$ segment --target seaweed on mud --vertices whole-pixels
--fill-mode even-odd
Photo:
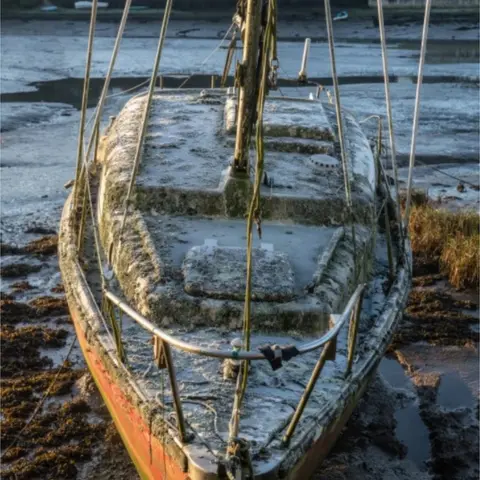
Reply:
[[[63,285],[63,284],[60,283],[51,289],[52,294],[53,293],[65,293],[65,289]]]
[[[40,317],[49,315],[50,316],[68,315],[68,307],[66,299],[64,297],[42,296],[36,298],[29,302],[29,307],[30,306],[34,309],[35,315]]]
[[[45,226],[34,224],[33,224],[25,230],[25,233],[30,234],[51,235],[57,234],[55,233],[57,232],[53,229]]]
[[[13,324],[27,321],[31,318],[35,317],[35,312],[33,308],[27,304],[13,300],[11,296],[0,300],[0,314],[3,325],[8,324]]]
[[[400,327],[395,334],[392,343],[389,348],[390,351],[398,349],[400,346],[422,341],[435,345],[464,345],[470,342],[478,342],[478,334],[471,329],[471,325],[479,323],[477,317],[466,314],[459,310],[474,310],[477,306],[469,301],[456,300],[449,294],[432,290],[414,289],[410,294],[408,303]]]
[[[38,272],[42,269],[42,265],[35,264],[35,265],[24,263],[10,263],[12,264],[5,265],[0,268],[0,278],[15,278],[29,275],[29,274]]]
[[[31,423],[26,426],[24,434],[17,441],[17,454],[11,458],[9,467],[3,471],[3,478],[19,479],[40,478],[75,478],[77,471],[74,462],[89,459],[92,454],[92,445],[105,438],[105,423],[89,423],[86,413],[91,410],[82,399],[76,399],[61,405],[57,405],[46,412],[35,417]],[[5,421],[6,428],[2,428],[2,442],[7,445],[16,438],[16,429],[25,427],[25,423],[19,423],[18,419],[8,417]],[[31,459],[20,458],[29,450],[34,452]]]
[[[33,241],[28,244],[24,247],[24,251],[27,253],[39,255],[51,255],[57,253],[58,243],[58,235],[48,235]]]
[[[444,280],[444,276],[440,274],[433,274],[431,275],[426,275],[420,276],[413,278],[412,282],[414,287],[421,287],[432,286],[436,284],[438,282]]]
[[[0,313],[3,324],[15,324],[21,322],[25,322],[32,319],[50,316],[59,316],[68,315],[68,306],[65,297],[42,296],[34,299],[27,303],[17,302],[10,297],[0,300]]]
[[[23,249],[22,248],[15,245],[1,242],[0,245],[0,256],[14,255],[18,255],[23,253]]]
[[[4,292],[5,291],[0,291],[0,302],[5,301],[14,301],[15,299],[15,297],[11,294]]]
[[[34,289],[34,287],[27,281],[22,281],[14,283],[11,286],[12,291],[16,293],[21,292],[22,292]]]
[[[52,329],[44,327],[34,326],[16,328],[7,325],[3,325],[0,331],[0,349],[2,360],[2,379],[10,377],[23,370],[37,371],[52,364],[49,358],[41,356],[38,350],[39,347],[50,348],[56,348],[64,346],[68,332],[63,329]],[[5,389],[2,388],[1,398],[4,402]]]

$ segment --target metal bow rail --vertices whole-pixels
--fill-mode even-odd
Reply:
[[[178,391],[175,370],[171,354],[170,347],[176,348],[185,352],[214,358],[255,361],[269,360],[262,352],[212,349],[184,341],[172,335],[168,334],[135,310],[114,293],[108,290],[104,290],[104,296],[120,309],[124,313],[137,323],[161,342],[164,354],[165,365],[168,371],[177,420],[177,424],[180,440],[184,443],[187,438],[181,400]],[[350,298],[342,314],[331,316],[334,321],[334,327],[317,339],[299,344],[296,348],[298,352],[297,355],[302,355],[324,346],[310,379],[300,400],[283,440],[284,445],[288,444],[300,419],[307,402],[316,384],[326,360],[334,357],[336,339],[341,329],[349,319],[348,347],[346,377],[351,373],[355,352],[358,327],[363,296],[367,284],[360,284]]]

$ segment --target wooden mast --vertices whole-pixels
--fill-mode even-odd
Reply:
[[[234,157],[233,172],[243,173],[248,175],[248,159],[250,139],[256,108],[257,86],[257,75],[259,44],[261,29],[261,17],[263,0],[247,0],[246,19],[245,33],[243,37],[243,56],[242,63],[238,65],[237,75],[240,87],[239,100],[237,116],[237,127],[235,149]]]

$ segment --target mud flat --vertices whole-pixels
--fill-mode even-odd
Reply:
[[[101,401],[93,402],[84,385],[91,380],[75,341],[75,334],[70,320],[56,261],[56,235],[40,236],[34,233],[24,234],[33,239],[23,246],[4,244],[0,245],[2,289],[0,304],[1,325],[0,329],[2,372],[0,383],[2,462],[0,473],[2,478],[15,480],[35,478],[81,478],[82,472],[88,471],[90,465],[95,465],[95,474],[83,478],[109,478],[132,479],[136,475]],[[115,466],[109,461],[100,461],[101,457],[115,459]],[[49,229],[32,229],[43,232]]]

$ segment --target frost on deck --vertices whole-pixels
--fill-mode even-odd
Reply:
[[[234,125],[232,117],[235,111],[234,102],[217,94],[180,93],[154,97],[141,171],[138,178],[138,184],[144,187],[167,187],[210,189],[218,189],[224,172],[231,163],[233,156],[233,138],[230,134]],[[266,149],[265,164],[267,175],[274,178],[273,193],[280,189],[291,189],[290,194],[323,196],[338,195],[343,186],[339,161],[332,157],[334,134],[320,102],[297,100],[285,101],[279,98],[270,98],[266,101],[264,126]],[[319,152],[327,157],[328,168],[324,169],[318,159]],[[253,149],[250,156],[254,165],[256,155]]]
[[[240,435],[251,443],[254,456],[266,442],[272,441],[270,447],[262,456],[271,460],[284,454],[285,450],[280,447],[280,439],[305,389],[321,350],[317,350],[285,362],[279,370],[273,371],[267,361],[256,361],[251,364],[248,386],[241,414]],[[186,419],[200,437],[217,453],[224,454],[226,447],[236,382],[222,378],[222,360],[187,353],[173,349],[179,391]],[[123,335],[130,340],[125,345],[130,367],[138,383],[151,401],[165,403],[173,410],[171,391],[166,370],[157,370],[152,361],[151,336],[136,324],[123,318]],[[341,330],[337,339],[335,359],[327,361],[306,407],[295,436],[297,441],[315,426],[321,417],[321,413],[334,406],[345,387],[345,377],[348,329],[348,321]],[[388,273],[384,238],[379,238],[378,257],[374,267],[376,280],[368,286],[364,299],[354,369],[361,368],[362,363],[372,354],[372,330],[378,317],[384,306],[385,298],[382,285]],[[225,328],[173,328],[166,331],[183,340],[206,348],[228,350],[233,339],[242,334]],[[270,334],[262,331],[262,325],[253,323],[252,348],[255,352],[262,345],[285,345],[298,344],[318,337],[301,335]]]
[[[208,92],[160,92],[154,98],[145,149],[137,182],[136,195],[121,242],[116,242],[135,149],[134,134],[144,101],[141,97],[130,102],[116,120],[116,133],[109,134],[101,183],[107,198],[100,208],[100,227],[105,250],[113,244],[112,261],[123,295],[141,313],[172,335],[197,345],[217,349],[230,349],[230,342],[242,332],[246,267],[246,213],[251,194],[251,181],[232,177],[227,170],[232,161],[235,101],[218,91]],[[269,98],[265,108],[265,176],[262,187],[262,238],[253,233],[252,350],[266,344],[292,345],[317,338],[331,328],[332,314],[341,313],[358,284],[371,278],[374,252],[372,213],[374,198],[373,158],[368,143],[352,115],[345,114],[345,135],[355,217],[355,245],[350,228],[345,228],[345,196],[342,169],[335,140],[335,112],[317,101]],[[264,443],[272,442],[260,469],[288,454],[298,455],[321,429],[339,414],[354,387],[345,378],[348,321],[342,328],[336,343],[336,358],[328,361],[309,401],[289,450],[279,448],[280,437],[304,390],[320,352],[295,357],[275,372],[266,361],[253,362],[240,425],[241,437],[251,441],[254,454]],[[236,382],[224,380],[220,360],[173,350],[174,361],[187,424],[217,452],[224,453]],[[166,372],[153,367],[150,337],[141,327],[124,319],[123,334],[130,368],[150,401],[171,405],[172,400]],[[359,368],[373,360],[377,338],[388,338],[393,316],[375,326],[375,320],[385,304],[382,286],[388,272],[383,249],[364,301],[368,315],[362,315],[359,345],[353,371],[361,381],[365,379]],[[207,452],[196,439],[189,447]],[[130,143],[121,145],[121,128]],[[256,153],[251,151],[251,164],[254,169]]]
[[[291,360],[275,372],[266,361],[252,362],[249,378],[249,385],[242,410],[240,430],[241,436],[252,443],[253,451],[266,442],[269,437],[290,418],[304,390],[319,355],[316,351]],[[221,453],[225,450],[236,382],[223,379],[221,360],[175,351],[174,358],[178,383],[187,421],[198,431],[199,435]],[[171,404],[172,399],[167,373],[152,366],[152,348],[149,342],[150,336],[137,325],[124,322],[123,333],[129,340],[126,346],[129,364],[135,373],[137,380],[150,399]],[[346,365],[346,343],[347,329],[343,328],[338,340],[336,360],[327,362],[321,378],[311,397],[301,423],[308,426],[320,409],[327,404],[338,392],[343,383],[343,375]],[[238,337],[239,333],[215,328],[200,329],[171,332],[188,342],[214,349],[229,349],[231,340]],[[257,350],[259,346],[267,344],[297,344],[314,338],[311,337],[271,335],[255,332],[252,338],[252,350]],[[211,410],[200,403],[205,402],[216,410],[217,416],[216,422]]]

